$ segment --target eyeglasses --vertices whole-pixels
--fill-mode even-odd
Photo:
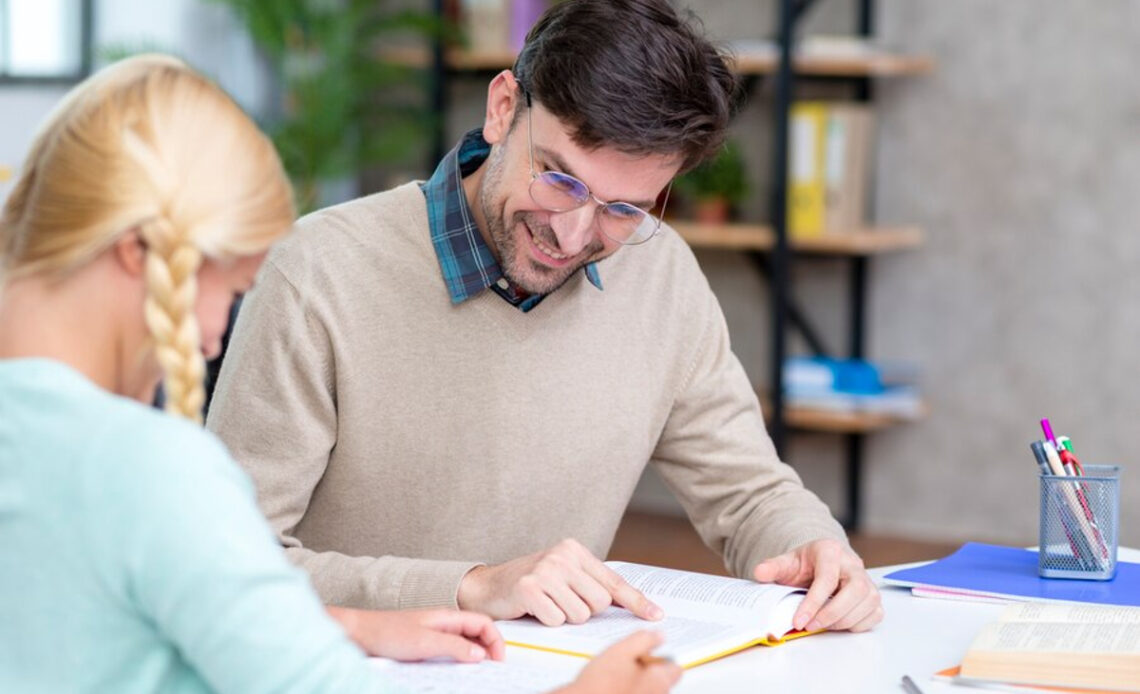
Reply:
[[[586,184],[575,177],[558,171],[549,170],[536,172],[532,134],[532,105],[530,93],[519,84],[526,98],[528,111],[528,142],[532,180],[529,186],[529,193],[534,203],[551,212],[564,212],[580,208],[592,200],[596,202],[595,219],[600,230],[607,238],[624,245],[638,245],[650,240],[658,233],[662,223],[661,219],[642,208],[627,202],[608,202],[600,199],[591,192]],[[661,207],[663,213],[671,191],[671,180]]]

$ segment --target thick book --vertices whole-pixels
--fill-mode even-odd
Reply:
[[[964,683],[995,682],[1042,686],[1079,687],[1122,692],[1140,692],[1140,608],[1079,605],[1054,605],[1043,603],[1021,603],[1007,607],[1000,620],[985,626],[972,643],[962,662],[959,676]]]
[[[608,566],[661,607],[667,616],[659,622],[644,621],[623,608],[611,607],[583,624],[548,627],[532,618],[496,622],[507,644],[586,658],[595,656],[617,641],[638,630],[655,629],[664,632],[666,642],[655,654],[670,658],[686,669],[758,645],[772,646],[813,632],[796,631],[792,625],[793,616],[807,591],[803,589],[624,562],[606,562]]]
[[[1140,564],[1118,561],[1116,576],[1109,581],[1092,581],[1073,579],[1043,578],[1038,575],[1038,555],[1037,551],[977,543],[967,543],[955,553],[943,559],[921,566],[892,572],[883,578],[885,584],[928,591],[931,595],[938,594],[930,589],[952,592],[959,598],[974,596],[1015,600],[1066,603],[1090,603],[1140,607]]]

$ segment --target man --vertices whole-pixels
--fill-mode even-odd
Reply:
[[[317,589],[330,604],[384,609],[452,605],[508,619],[530,613],[546,624],[583,621],[615,602],[650,620],[661,611],[601,563],[644,465],[652,463],[672,488],[703,538],[738,576],[812,587],[795,618],[797,627],[866,630],[883,617],[877,592],[827,509],[775,455],[748,379],[732,352],[721,311],[686,244],[658,219],[675,175],[707,158],[723,143],[736,84],[722,56],[662,0],[571,0],[555,5],[533,29],[514,67],[491,80],[484,127],[468,133],[425,184],[410,184],[313,214],[273,252],[242,311],[208,421],[253,476],[264,508],[292,559],[309,571]]]

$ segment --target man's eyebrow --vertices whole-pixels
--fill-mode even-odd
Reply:
[[[556,153],[543,147],[539,146],[535,148],[536,154],[539,158],[552,165],[558,171],[574,177],[581,181],[581,177],[573,172],[562,157]],[[608,200],[605,202],[622,202],[647,210],[652,209],[656,204],[656,200],[646,201]]]

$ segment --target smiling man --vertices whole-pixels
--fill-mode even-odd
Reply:
[[[312,214],[274,250],[241,312],[208,421],[254,478],[262,505],[287,550],[330,604],[378,609],[453,605],[508,619],[530,613],[545,623],[582,622],[615,602],[650,620],[660,617],[660,610],[601,563],[645,465],[657,467],[699,531],[738,577],[812,586],[795,622],[805,628],[866,630],[883,618],[877,592],[829,511],[775,455],[747,377],[732,352],[720,308],[688,247],[660,218],[674,176],[712,155],[723,143],[736,85],[723,57],[663,0],[567,0],[554,6],[533,29],[514,67],[490,81],[484,127],[467,133],[430,178]]]

